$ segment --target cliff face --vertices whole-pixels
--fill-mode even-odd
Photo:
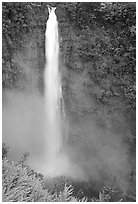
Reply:
[[[54,6],[58,6],[56,11],[59,23],[61,66],[65,66],[68,72],[77,73],[80,75],[84,72],[87,73],[87,78],[89,78],[85,84],[86,89],[90,89],[94,82],[96,87],[93,92],[99,101],[104,103],[113,101],[119,96],[125,104],[124,104],[128,109],[135,106],[135,3],[106,3],[77,3],[50,3]],[[12,88],[20,78],[28,78],[19,64],[26,63],[31,70],[34,69],[40,73],[35,75],[43,75],[43,71],[45,64],[45,57],[44,36],[46,21],[48,17],[47,3],[3,3],[3,87]]]
[[[88,175],[93,179],[96,177],[97,182],[108,176],[111,181],[115,177],[121,188],[125,189],[128,183],[131,182],[128,178],[131,172],[133,175],[133,169],[128,161],[131,157],[132,166],[135,166],[135,67],[135,3],[75,3],[50,3],[51,6],[57,6],[56,10],[59,26],[60,56],[60,67],[62,78],[63,92],[66,114],[69,121],[70,131],[69,135],[67,152],[71,158],[83,166]],[[3,88],[20,90],[31,93],[39,93],[43,94],[43,73],[45,65],[45,53],[44,40],[45,26],[48,16],[48,12],[46,7],[47,3],[3,3]]]
[[[135,36],[134,32],[135,20],[135,6],[131,4],[106,4],[102,5],[98,3],[65,3],[67,4],[60,3],[57,8],[57,14],[59,23],[60,41],[61,61],[61,65],[63,68],[63,89],[66,89],[65,93],[71,88],[76,96],[76,100],[77,107],[76,108],[82,105],[87,109],[91,110],[91,104],[94,110],[94,106],[88,99],[85,103],[85,99],[91,98],[91,102],[96,103],[96,106],[107,106],[112,111],[119,111],[117,112],[126,116],[130,109],[135,111]],[[68,100],[73,100],[70,96]],[[135,129],[133,126],[132,131]],[[65,95],[69,96],[69,94],[65,94]],[[79,98],[77,98],[78,94]]]
[[[95,176],[101,178],[99,174],[114,177],[122,182],[117,181],[121,187],[125,186],[126,176],[128,179],[129,170],[133,171],[126,162],[133,157],[131,164],[134,168],[135,153],[129,149],[131,145],[135,148],[135,61],[135,10],[132,4],[126,4],[112,3],[101,5],[97,3],[78,3],[62,4],[61,2],[57,10],[61,40],[60,45],[62,66],[63,70],[63,91],[67,114],[70,121],[70,135],[69,142],[71,146],[76,148],[80,155],[76,154],[76,159],[79,160],[82,166],[84,165],[88,174],[90,169],[94,172],[90,174],[91,178]],[[127,173],[123,180],[121,177],[121,172]],[[106,163],[109,168],[105,168],[103,161]],[[71,158],[75,158],[74,150]],[[129,150],[129,156],[125,153]],[[96,176],[95,171],[100,172]],[[122,162],[122,169],[119,167]],[[125,167],[128,171],[125,172],[124,169]],[[131,144],[129,147],[128,140]],[[120,155],[117,155],[117,150]]]

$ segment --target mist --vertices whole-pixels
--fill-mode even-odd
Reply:
[[[125,191],[127,190],[129,176],[131,169],[128,160],[128,148],[124,140],[126,132],[115,133],[112,128],[109,127],[100,121],[97,116],[90,116],[78,122],[74,122],[73,117],[68,117],[68,126],[66,129],[65,139],[63,136],[63,141],[64,141],[60,155],[56,165],[56,175],[71,177],[80,181],[92,181],[95,183],[103,184],[107,183],[119,185],[119,187]],[[12,91],[3,91],[3,115],[2,119],[3,125],[2,124],[3,132],[3,140],[10,148],[8,157],[15,161],[19,160],[24,152],[29,152],[30,155],[28,159],[30,160],[29,164],[38,172],[45,174],[45,170],[46,166],[44,165],[45,161],[44,157],[46,145],[46,138],[50,136],[47,134],[47,130],[44,112],[44,99],[42,95],[37,93],[31,93],[12,90]],[[57,170],[57,165],[61,169]]]

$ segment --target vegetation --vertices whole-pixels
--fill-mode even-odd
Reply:
[[[5,144],[3,144],[3,148],[2,173],[2,196],[3,202],[85,202],[89,201],[94,202],[107,202],[109,201],[111,196],[114,192],[114,190],[105,188],[99,193],[99,198],[92,198],[92,199],[84,197],[80,199],[75,196],[74,195],[74,187],[65,183],[62,191],[58,186],[54,185],[53,186],[51,191],[49,188],[45,187],[49,180],[45,179],[44,179],[43,175],[37,173],[30,169],[30,167],[25,164],[26,155],[25,157],[24,155],[22,161],[14,162],[7,159],[7,153],[8,153],[7,148]],[[118,200],[118,202],[120,201],[122,200]],[[5,155],[6,150],[7,152]]]
[[[57,12],[59,23],[59,27],[63,40],[61,47],[63,53],[65,64],[72,69],[78,71],[84,71],[85,68],[89,73],[92,81],[96,82],[100,89],[100,93],[96,93],[99,100],[103,102],[109,102],[111,97],[117,97],[121,95],[123,101],[128,109],[135,108],[136,84],[135,85],[136,63],[136,45],[136,8],[135,3],[118,3],[89,3],[91,2],[83,3],[73,3],[54,3],[57,7]],[[11,3],[4,2],[3,5],[3,86],[6,87],[12,88],[16,82],[22,78],[22,71],[13,60],[13,54],[24,46],[26,39],[31,33],[37,42],[37,50],[44,39],[44,35],[45,25],[48,14],[46,7],[47,3]],[[42,50],[38,51],[39,57],[42,53]],[[71,32],[71,26],[76,33]],[[38,17],[37,13],[42,13]],[[67,28],[70,32],[66,33]],[[38,27],[40,31],[38,34]],[[39,34],[39,39],[37,39]]]
[[[42,181],[38,178],[37,174],[28,170],[26,166],[22,166],[21,164],[13,164],[15,163],[9,161],[5,158],[4,160],[3,158],[3,184],[2,182],[3,188],[3,202],[56,202],[65,202],[69,201],[71,202],[75,202],[79,201],[74,197],[70,195],[72,195],[73,188],[70,186],[66,186],[65,184],[64,191],[59,193],[59,195],[50,193],[47,189],[44,189],[42,185]],[[84,197],[83,201],[87,200]]]
[[[65,37],[65,42],[67,43],[67,47],[65,50],[64,47],[65,62],[68,66],[77,71],[77,70],[84,71],[84,69],[88,69],[92,81],[96,82],[100,88],[100,93],[98,93],[98,99],[103,102],[109,102],[109,98],[116,97],[121,95],[126,104],[127,108],[135,108],[135,95],[136,87],[135,83],[136,65],[135,59],[136,49],[135,45],[136,43],[136,27],[135,23],[136,17],[135,3],[115,3],[68,3],[63,5],[66,9],[69,24],[72,26],[75,32],[74,37],[71,32],[66,36],[63,34]],[[83,65],[81,67],[79,62]]]

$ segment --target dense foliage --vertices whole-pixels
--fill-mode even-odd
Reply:
[[[47,21],[48,12],[43,5],[43,3],[27,3],[23,2],[11,3],[13,2],[5,3],[3,1],[2,8],[2,31],[3,51],[2,49],[3,55],[3,68],[2,77],[3,87],[8,88],[19,88],[18,82],[27,77],[24,72],[15,59],[15,55],[19,51],[23,52],[23,57],[25,52],[29,52],[30,49],[33,53],[33,56],[29,56],[27,53],[26,60],[33,64],[33,69],[36,67],[40,69],[43,68],[44,60],[45,62],[44,55],[44,34],[46,19]],[[42,13],[42,15],[35,15],[39,13]],[[36,61],[34,67],[34,63],[31,61]],[[28,48],[25,47],[28,45]],[[33,38],[33,43],[32,41]]]
[[[2,198],[3,202],[85,202],[89,201],[94,202],[108,202],[113,194],[115,193],[115,189],[113,189],[105,187],[99,194],[99,198],[88,198],[84,197],[80,199],[75,196],[74,195],[74,187],[65,183],[62,191],[59,186],[53,183],[51,190],[50,187],[49,182],[47,178],[45,178],[40,174],[36,173],[35,171],[31,170],[29,166],[25,164],[26,157],[23,154],[23,159],[22,157],[21,161],[15,162],[12,161],[7,159],[7,152],[6,154],[4,153],[9,151],[8,150],[5,144],[3,144],[3,152],[2,157],[3,155],[2,166]],[[118,202],[122,200],[123,199],[119,200],[118,201]]]
[[[136,64],[135,59],[136,51],[135,43],[136,37],[136,27],[135,23],[136,19],[136,10],[135,3],[89,3],[91,2],[83,3],[77,3],[56,3],[59,22],[59,28],[63,37],[63,48],[61,44],[61,48],[65,57],[65,64],[72,69],[77,71],[87,69],[91,77],[91,80],[97,83],[100,88],[100,92],[96,93],[99,100],[105,102],[109,102],[111,97],[117,97],[121,94],[122,98],[125,102],[128,108],[135,108],[135,98],[136,86],[135,82]],[[45,3],[16,3],[3,3],[3,86],[11,88],[21,77],[22,70],[16,65],[13,59],[13,55],[24,45],[27,37],[31,33],[37,42],[37,46],[39,49],[42,40],[44,40],[44,34],[47,12]],[[72,34],[71,30],[67,35],[66,31],[66,27],[72,27],[76,34]],[[41,55],[42,51],[38,51],[37,57]],[[38,40],[38,35],[42,38]],[[36,15],[41,12],[41,15]],[[38,34],[32,34],[38,32]]]
[[[44,189],[42,185],[42,181],[38,178],[36,174],[28,170],[27,167],[23,166],[20,164],[13,164],[15,163],[9,161],[5,158],[3,161],[3,202],[57,202],[68,202],[66,201],[75,202],[79,201],[74,197],[70,195],[72,195],[73,188],[70,186],[66,186],[65,184],[64,191],[59,193],[59,195],[50,193],[47,189]],[[87,200],[84,197],[83,201]]]
[[[68,18],[69,23],[73,28],[75,32],[74,36],[69,33],[65,40],[67,43],[67,47],[65,55],[65,60],[66,64],[75,70],[83,70],[87,68],[92,80],[98,84],[100,88],[100,93],[97,93],[97,97],[104,102],[110,102],[109,98],[116,97],[121,95],[123,100],[127,103],[125,105],[129,108],[135,107],[135,96],[136,86],[135,82],[136,66],[136,61],[135,63],[136,55],[136,46],[135,48],[136,40],[136,27],[135,23],[136,19],[136,12],[135,3],[115,3],[69,3],[62,5],[65,7]],[[81,61],[82,65],[79,65]]]
[[[135,107],[135,56],[136,50],[135,46],[136,28],[135,22],[136,20],[136,10],[135,3],[89,3],[91,2],[83,3],[77,3],[57,3],[57,7],[59,14],[59,21],[63,21],[63,26],[65,26],[64,22],[67,18],[68,23],[73,27],[77,37],[78,46],[74,45],[74,41],[73,36],[66,35],[65,37],[68,41],[66,53],[65,52],[66,58],[65,63],[74,69],[78,68],[80,63],[77,64],[77,57],[84,64],[89,64],[89,71],[92,78],[96,78],[98,82],[102,79],[103,83],[110,77],[109,83],[102,89],[100,96],[101,100],[112,95],[116,96],[121,93],[127,101],[127,106]],[[45,27],[47,12],[45,3],[21,3],[3,3],[3,85],[9,86],[15,82],[20,75],[21,70],[17,68],[12,60],[13,54],[15,50],[17,51],[23,44],[25,40],[25,35],[32,32],[36,27],[43,31]],[[37,13],[42,13],[38,17]]]

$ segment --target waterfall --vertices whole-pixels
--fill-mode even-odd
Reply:
[[[55,8],[53,8],[49,7],[49,18],[47,22],[46,30],[45,35],[45,42],[46,60],[46,64],[44,77],[45,89],[45,93],[44,91],[45,96],[46,126],[47,127],[46,134],[46,154],[47,158],[50,162],[54,160],[59,152],[62,144],[62,140],[61,121],[61,103],[62,93],[60,76],[59,69],[59,50],[58,25],[57,18],[55,12]]]
[[[44,125],[43,129],[44,137],[44,155],[42,149],[42,155],[35,158],[32,157],[28,162],[31,166],[36,172],[40,172],[47,177],[68,176],[77,179],[84,178],[83,172],[79,166],[72,162],[71,162],[69,157],[66,153],[65,148],[66,141],[68,132],[67,130],[63,99],[62,94],[62,90],[61,79],[59,69],[59,49],[58,24],[57,19],[55,13],[55,8],[48,7],[49,13],[49,18],[47,22],[46,30],[45,35],[45,52],[46,62],[44,76]],[[64,145],[62,144],[64,139]]]

